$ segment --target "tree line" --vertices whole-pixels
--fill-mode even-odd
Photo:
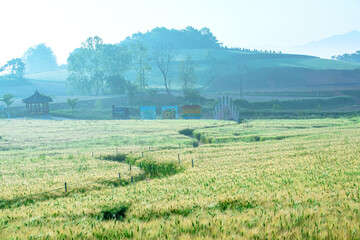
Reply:
[[[89,38],[81,44],[81,47],[74,50],[67,59],[67,65],[69,73],[68,82],[77,90],[84,94],[127,94],[132,95],[136,93],[144,93],[148,85],[146,80],[146,76],[152,69],[149,62],[155,63],[162,76],[165,90],[167,94],[171,94],[171,80],[169,77],[170,72],[174,63],[175,52],[172,46],[168,44],[163,44],[155,46],[150,49],[140,41],[135,41],[117,44],[105,44],[99,36]],[[196,80],[196,76],[195,72],[196,66],[189,54],[185,59],[179,61],[178,68],[178,74],[180,83],[185,94],[195,86]],[[128,80],[126,74],[131,70],[135,70],[136,76],[134,79]]]
[[[59,67],[57,63],[56,57],[52,49],[43,43],[30,47],[26,52],[25,52],[21,58],[15,58],[10,60],[0,68],[0,74],[6,76],[11,79],[23,79],[25,73],[33,73],[50,71],[55,70]]]
[[[332,56],[331,58],[334,60],[339,60],[343,61],[356,62],[360,63],[360,50],[356,52],[351,54],[347,54],[347,53],[342,55]]]
[[[83,94],[122,94],[127,93],[131,95],[135,93],[144,93],[148,87],[147,80],[148,74],[152,71],[159,71],[161,74],[164,88],[167,94],[171,94],[172,83],[173,79],[172,72],[175,66],[176,50],[178,49],[221,48],[222,45],[211,32],[209,28],[203,28],[199,30],[189,26],[181,30],[162,28],[156,28],[145,33],[136,33],[117,44],[104,44],[101,38],[97,36],[88,38],[80,47],[72,52],[67,60],[67,64],[69,73],[68,82],[78,91]],[[177,65],[177,74],[179,83],[182,87],[184,94],[194,93],[193,89],[196,83],[196,65],[193,61],[190,55],[179,61]],[[136,76],[131,79],[127,79],[127,73],[131,71],[136,73]],[[153,70],[151,66],[158,68]]]
[[[85,94],[121,94],[128,93],[129,95],[137,93],[144,93],[148,87],[147,77],[150,72],[155,71],[160,71],[163,81],[163,85],[166,92],[170,95],[174,78],[173,71],[177,70],[177,79],[185,94],[192,91],[196,83],[196,70],[197,66],[193,61],[190,55],[179,61],[179,56],[176,56],[176,49],[198,49],[205,48],[216,49],[222,46],[208,28],[203,28],[199,30],[190,26],[180,30],[161,28],[156,28],[145,33],[136,33],[117,44],[105,44],[100,37],[94,36],[89,38],[70,54],[67,60],[67,67],[69,74],[68,81],[73,88],[80,93]],[[25,73],[33,73],[51,71],[59,69],[54,51],[43,43],[34,46],[28,49],[21,58],[12,59],[0,68],[0,75],[6,75],[11,78],[16,79],[22,79]],[[130,72],[134,76],[128,77]]]
[[[134,34],[130,37],[128,37],[121,43],[127,44],[136,41],[140,42],[147,47],[151,48],[157,45],[161,42],[167,43],[171,42],[173,49],[193,49],[216,48],[220,48],[223,46],[212,33],[209,28],[204,27],[199,30],[191,26],[189,26],[184,29],[179,30],[175,29],[168,29],[164,27],[158,27],[144,33],[139,32]]]

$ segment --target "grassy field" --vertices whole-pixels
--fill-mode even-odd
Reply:
[[[290,120],[256,120],[240,124],[216,121],[68,121],[0,120],[0,178],[0,239],[44,239],[48,238],[67,239],[71,238],[90,239],[134,238],[139,239],[245,238],[262,239],[274,238],[299,239],[360,239],[360,161],[360,118],[341,119]],[[144,168],[128,171],[129,166],[124,163],[100,159],[100,155],[115,154],[116,149],[135,165],[152,161],[160,166],[171,163],[176,165],[179,155],[181,160],[180,170],[169,176],[155,177]],[[126,182],[132,176],[144,176],[133,183],[115,184],[117,180],[89,185],[82,184],[119,176],[119,171]],[[69,191],[65,194],[63,189],[52,193],[15,201],[11,199],[62,187],[65,180],[69,185]],[[200,147],[192,147],[194,139],[178,133],[185,129],[184,133],[194,136],[200,140]]]

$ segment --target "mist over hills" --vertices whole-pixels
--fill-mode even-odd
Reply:
[[[320,58],[314,56],[295,54],[286,54],[272,51],[224,47],[211,32],[209,28],[196,29],[191,26],[181,30],[161,28],[156,28],[145,33],[136,33],[114,45],[129,45],[140,42],[147,47],[148,55],[148,63],[151,70],[145,75],[147,87],[158,89],[161,93],[163,86],[163,82],[161,74],[152,56],[152,48],[164,44],[171,45],[175,55],[171,63],[170,74],[173,89],[181,89],[181,85],[178,81],[178,69],[179,63],[190,54],[196,66],[196,88],[200,89],[203,94],[210,93],[222,93],[239,94],[240,89],[247,92],[266,91],[315,91],[319,83],[323,89],[334,89],[339,88],[343,89],[360,88],[360,64]],[[50,95],[63,95],[75,93],[67,83],[68,71],[63,67],[55,71],[51,69],[41,72],[25,74],[26,79],[23,84],[2,79],[0,83],[0,96],[15,88],[18,96],[28,95],[29,89],[36,88]],[[313,42],[302,46],[303,50],[309,53],[311,49],[326,52],[331,56],[337,53],[333,49],[355,48],[360,41],[360,32],[354,31],[348,34],[331,37],[317,42]],[[136,81],[137,75],[135,68],[130,68],[124,76],[127,81]]]
[[[360,50],[360,31],[355,30],[344,34],[335,35],[321,40],[310,42],[302,45],[296,46],[286,50],[293,53],[311,55],[318,56],[324,58],[330,58],[335,55],[341,55],[347,53],[352,53]]]

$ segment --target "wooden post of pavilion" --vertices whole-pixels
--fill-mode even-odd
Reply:
[[[22,100],[22,102],[26,104],[26,107],[27,115],[33,117],[43,117],[49,115],[49,102],[53,102],[52,98],[41,94],[40,94],[37,89],[36,92],[31,96]]]

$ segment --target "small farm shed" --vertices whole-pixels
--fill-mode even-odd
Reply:
[[[26,104],[26,110],[28,115],[33,116],[38,116],[45,115],[49,114],[49,103],[54,101],[51,99],[53,98],[40,94],[37,89],[36,92],[31,96],[22,100],[22,102]]]

